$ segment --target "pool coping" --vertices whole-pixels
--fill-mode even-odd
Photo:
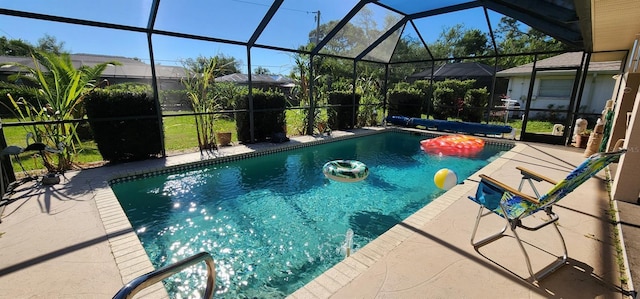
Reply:
[[[96,207],[103,223],[114,258],[124,284],[128,283],[139,276],[155,270],[135,231],[111,188],[112,184],[155,175],[237,160],[352,138],[381,133],[390,130],[433,136],[444,135],[439,132],[393,127],[383,127],[381,128],[369,128],[350,131],[334,131],[332,136],[304,136],[291,138],[294,143],[272,144],[244,147],[223,148],[211,155],[192,155],[191,158],[180,159],[162,166],[137,167],[113,174],[107,180],[108,186],[97,191],[95,198]],[[398,246],[411,235],[412,231],[398,224],[348,257],[288,296],[290,298],[327,297],[337,290],[346,285],[361,274],[370,266]],[[475,188],[472,184],[458,184],[418,211],[402,221],[402,223],[418,226],[425,224],[433,219],[457,200]],[[502,139],[485,139],[493,144],[514,146],[501,155],[506,158],[513,157],[525,147],[512,140]],[[168,298],[168,294],[162,284],[155,284],[142,291],[139,295]],[[479,173],[492,171],[500,168],[509,159],[496,159],[469,177],[469,179],[478,179]]]

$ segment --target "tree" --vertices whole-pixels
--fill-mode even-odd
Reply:
[[[502,17],[498,26],[495,32],[496,39],[498,44],[498,54],[529,53],[567,50],[571,47],[529,26],[522,25],[515,19],[508,17]],[[526,56],[514,56],[501,58],[499,64],[505,67],[512,67],[532,62],[534,58],[531,54]],[[541,55],[537,59],[543,59],[556,54],[547,54]]]
[[[458,52],[458,57],[471,56],[479,56],[486,55],[488,51],[488,39],[486,34],[477,29],[472,29],[465,31],[461,39],[459,40],[456,48]]]
[[[56,38],[55,37],[45,33],[44,37],[38,39],[38,45],[35,47],[40,51],[53,53],[57,55],[68,52],[64,49],[64,42],[58,42]]]
[[[399,40],[390,62],[416,61],[430,59],[431,57],[423,43],[419,39],[408,36],[402,36]],[[421,71],[428,67],[428,65],[421,63],[401,63],[397,64],[393,64],[390,70],[389,79],[389,83],[396,83],[404,81],[408,75]]]
[[[205,57],[201,55],[194,59],[190,58],[185,59],[182,63],[184,68],[189,70],[195,73],[203,74],[207,71],[214,71],[213,76],[217,77],[237,73],[241,73],[239,69],[241,63],[234,57],[228,57],[223,54],[221,54],[211,57]],[[216,66],[215,69],[211,70],[210,67],[212,64]]]
[[[53,53],[57,55],[68,52],[64,48],[64,42],[58,42],[56,37],[46,34],[44,36],[38,39],[38,45],[33,47],[29,42],[19,39],[8,39],[5,37],[0,37],[0,55],[11,56],[30,56],[30,54],[34,49],[43,52]]]
[[[0,55],[9,56],[28,56],[33,48],[29,43],[20,39],[12,39],[10,40],[3,36],[0,39]]]
[[[339,55],[348,55],[352,53],[356,53],[358,49],[363,50],[362,44],[365,34],[361,28],[355,26],[348,22],[332,39],[327,42],[323,49],[324,52]],[[335,20],[319,26],[320,34],[320,39],[324,38],[327,34],[332,29],[339,23]],[[309,39],[315,39],[316,30],[315,29],[309,32]]]
[[[253,72],[254,74],[265,75],[273,75],[273,73],[268,69],[261,66],[257,67],[256,67]]]
[[[452,27],[445,27],[436,41],[428,46],[434,58],[449,59],[453,62],[462,62],[461,57],[480,56],[487,55],[488,49],[488,39],[486,34],[477,29],[465,29],[463,24],[457,24]]]

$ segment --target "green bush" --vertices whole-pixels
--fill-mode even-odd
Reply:
[[[448,117],[456,114],[455,106],[456,98],[454,90],[450,88],[444,87],[439,87],[434,90],[433,111],[433,115],[435,119],[442,119],[446,120]]]
[[[488,103],[489,93],[485,87],[478,89],[469,89],[466,94],[464,99],[463,120],[471,122],[481,122]]]
[[[355,118],[354,115],[354,102],[353,93],[344,91],[334,91],[329,93],[328,101],[330,105],[339,105],[335,107],[329,107],[327,110],[328,120],[328,124],[331,129],[342,130],[351,129],[355,127],[355,124],[354,120],[357,120],[357,113],[361,96],[360,94],[355,94]]]
[[[15,100],[24,99],[28,103],[27,105],[35,107],[39,107],[38,94],[37,89],[33,88],[32,89],[24,88],[14,88],[10,86],[4,82],[0,82],[0,115],[7,117],[15,117],[17,111],[13,107],[13,105],[8,95],[10,93]]]
[[[253,95],[254,136],[256,142],[264,141],[270,139],[274,133],[284,133],[286,126],[286,119],[285,115],[286,99],[282,92],[254,90]],[[251,142],[250,127],[250,116],[249,112],[237,112],[235,116],[238,136],[238,141],[246,143]],[[239,110],[249,110],[249,95],[238,98],[236,105]]]
[[[93,132],[98,149],[104,160],[115,162],[120,162],[147,159],[162,154],[161,132],[154,99],[145,93],[115,92],[104,90],[95,90],[86,96],[85,107],[89,123]],[[135,119],[115,120],[101,120],[102,118],[133,117]]]
[[[421,99],[422,105],[423,113],[428,115],[432,114],[433,110],[432,95],[433,97],[433,87],[430,80],[416,80],[413,84],[415,88],[421,91],[422,101]]]
[[[388,115],[393,116],[398,116],[415,117],[420,118],[422,113],[422,108],[423,96],[422,92],[418,89],[409,87],[409,88],[402,90],[398,90],[396,89],[389,91],[388,100]]]
[[[474,80],[466,80],[462,81],[458,80],[448,79],[434,83],[433,104],[434,118],[441,119],[445,119],[448,117],[459,117],[464,105],[464,99],[468,90],[473,88]]]

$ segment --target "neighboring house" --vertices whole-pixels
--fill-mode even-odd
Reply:
[[[127,82],[129,83],[152,84],[152,76],[151,65],[145,63],[136,59],[119,56],[115,56],[91,54],[70,54],[71,61],[76,68],[83,66],[94,66],[101,63],[116,61],[121,65],[108,65],[101,75],[101,80],[107,80],[110,85]],[[179,109],[188,104],[188,100],[180,93],[170,92],[176,90],[184,90],[181,80],[185,74],[184,68],[180,66],[172,66],[156,65],[156,72],[158,88],[161,92],[161,103],[165,109]],[[33,67],[34,63],[31,57],[0,56],[0,62],[5,63],[17,63],[28,66]],[[0,68],[0,80],[5,80],[11,74],[19,72],[21,68],[14,66],[10,67],[7,66]]]
[[[101,79],[105,79],[111,84],[126,83],[124,82],[151,84],[152,80],[151,66],[139,60],[125,57],[90,54],[70,54],[73,65],[77,68],[83,65],[92,66],[102,63],[113,61],[118,61],[122,65],[109,65],[101,75]],[[181,66],[172,66],[156,65],[155,69],[157,78],[158,86],[161,96],[161,103],[165,109],[170,110],[182,109],[191,105],[183,93],[173,91],[185,90],[181,81],[185,75],[185,69]],[[252,75],[252,83],[254,87],[263,89],[276,88],[288,93],[293,85],[293,79],[278,75]],[[0,56],[0,63],[17,63],[33,67],[34,65],[31,57]],[[234,82],[241,85],[247,84],[247,74],[232,74],[216,78],[216,82]],[[0,80],[5,80],[10,75],[21,70],[15,66],[0,67]]]
[[[569,109],[570,99],[576,72],[576,70],[550,70],[537,72],[532,93],[530,109],[549,109],[564,110]],[[586,115],[600,114],[604,108],[607,100],[611,98],[616,80],[612,77],[620,73],[621,61],[608,61],[606,62],[590,62],[581,99],[579,113]],[[529,90],[533,68],[533,63],[523,65],[497,72],[498,77],[508,79],[507,97],[517,102],[524,110]],[[536,62],[536,69],[545,68],[579,68],[583,52],[571,52],[540,60]],[[538,113],[546,112],[531,112],[530,117],[534,116]],[[502,103],[494,103],[498,106]]]
[[[291,78],[279,75],[252,74],[251,77],[252,87],[267,90],[273,88],[281,91],[287,93],[294,86],[295,86],[294,82]],[[231,82],[235,83],[239,85],[248,85],[249,79],[247,74],[235,73],[215,78],[215,82]]]
[[[71,61],[76,68],[84,65],[89,66],[94,66],[98,64],[113,61],[118,61],[121,65],[109,65],[102,74],[101,78],[106,79],[112,84],[127,82],[147,83],[151,84],[151,69],[150,65],[136,59],[118,56],[99,55],[91,54],[70,54]],[[180,78],[184,76],[184,67],[156,65],[156,75],[161,81],[166,80],[180,82]],[[32,58],[28,57],[0,56],[0,62],[5,63],[17,63],[32,67],[34,66]],[[4,79],[9,75],[20,71],[18,67],[6,67],[0,68],[0,79]]]

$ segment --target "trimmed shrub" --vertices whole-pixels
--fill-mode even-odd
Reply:
[[[256,142],[265,141],[269,139],[276,133],[283,133],[286,126],[286,119],[285,115],[286,99],[283,93],[272,91],[268,91],[254,90],[253,95],[254,123],[254,137]],[[250,127],[250,116],[249,112],[236,112],[236,125],[239,142],[247,143],[251,142]],[[242,110],[249,110],[249,96],[245,95],[237,100],[237,109]]]
[[[455,103],[456,99],[454,90],[450,88],[443,87],[439,87],[434,90],[433,109],[433,117],[436,119],[441,119],[446,120],[450,116],[455,115]]]
[[[448,79],[434,83],[433,104],[433,110],[434,118],[439,119],[446,119],[449,117],[459,117],[464,105],[464,101],[467,90],[472,89],[475,82],[475,80],[464,80],[464,81],[449,79]]]
[[[121,162],[148,159],[162,154],[161,134],[155,101],[145,93],[117,92],[102,90],[96,90],[88,94],[84,103],[89,123],[93,132],[98,149],[104,159],[113,162]],[[118,118],[135,117],[139,119],[108,120],[100,120],[107,118]]]
[[[420,90],[413,88],[409,88],[402,90],[392,90],[389,92],[388,105],[388,116],[398,116],[415,117],[420,118],[422,113],[422,106],[423,98],[422,93]]]
[[[463,120],[471,122],[481,122],[487,105],[488,104],[489,94],[485,87],[478,89],[472,89],[468,90],[465,96],[464,103],[463,116]]]
[[[423,114],[427,114],[427,117],[433,113],[433,102],[432,104],[433,88],[434,88],[430,80],[416,80],[413,84],[415,88],[421,91],[422,103]]]
[[[342,130],[351,129],[355,127],[355,123],[354,120],[357,120],[357,113],[361,96],[360,94],[355,93],[355,118],[354,116],[353,93],[344,91],[334,91],[329,93],[328,104],[331,105],[338,105],[340,106],[327,108],[328,120],[328,124],[331,129]]]

